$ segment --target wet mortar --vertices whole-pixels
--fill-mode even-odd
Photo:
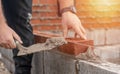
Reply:
[[[18,56],[29,54],[42,51],[48,50],[52,50],[52,49],[67,43],[67,41],[62,37],[52,37],[54,38],[50,38],[46,40],[47,41],[43,43],[39,43],[29,46],[30,47],[25,47],[18,43],[17,46],[20,51],[18,52]]]
[[[8,70],[4,65],[2,61],[0,61],[0,74],[11,74]]]

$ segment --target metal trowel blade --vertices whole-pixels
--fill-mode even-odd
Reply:
[[[42,51],[46,50],[50,50],[57,47],[67,43],[68,42],[64,39],[66,38],[60,37],[53,37],[48,39],[47,39],[45,43],[40,43],[34,44],[28,47],[25,47],[22,45],[17,41],[16,40],[16,45],[19,50],[18,54],[16,55],[20,56],[29,54]]]

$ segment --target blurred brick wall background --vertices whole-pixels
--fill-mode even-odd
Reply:
[[[76,0],[76,6],[78,14],[78,15],[80,18],[83,25],[87,28],[107,28],[120,27],[120,2],[119,0],[111,1],[111,2],[107,4],[103,3],[102,5],[102,1],[104,0]],[[59,24],[60,26],[60,22],[59,18],[60,19],[57,15],[57,0],[33,0],[33,16],[32,23],[34,27],[35,28],[39,30],[45,30],[54,29],[58,29]],[[107,1],[109,0],[105,0]],[[41,26],[43,27],[40,27]]]
[[[118,0],[76,0],[76,5],[78,12],[78,16],[79,16],[81,20],[83,25],[87,28],[111,28],[120,27],[120,1]]]
[[[95,43],[95,45],[108,45],[119,44],[120,42],[120,9],[120,1],[118,0],[76,0],[75,4],[77,9],[77,14],[79,17],[83,25],[86,29],[87,31],[87,35],[88,39],[94,39]],[[57,30],[55,31],[61,30],[61,18],[57,16],[57,0],[33,0],[33,19],[31,21],[32,25],[34,29],[34,30],[43,31],[50,30],[48,31]]]
[[[60,19],[57,15],[57,0],[33,0],[33,17],[32,21],[31,21],[35,30],[54,30],[59,29],[60,23]]]

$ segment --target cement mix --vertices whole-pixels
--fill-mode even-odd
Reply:
[[[2,61],[0,61],[0,74],[11,74],[4,65]]]
[[[20,51],[18,52],[18,56],[23,55],[29,54],[33,53],[47,50],[51,50],[59,46],[67,43],[68,42],[64,39],[66,38],[60,37],[54,37],[47,39],[45,43],[40,43],[32,45],[28,47],[25,47],[18,43],[16,43],[18,48]]]

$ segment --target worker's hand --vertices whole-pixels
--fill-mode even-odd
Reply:
[[[79,19],[76,14],[75,14],[71,12],[64,12],[62,15],[62,21],[63,33],[64,37],[67,37],[68,31],[69,29],[73,29],[75,31],[76,35],[78,35],[80,38],[85,39],[86,39],[86,32],[82,25],[81,24],[80,20]]]
[[[22,42],[19,36],[9,27],[8,27],[6,23],[4,23],[5,25],[0,25],[0,46],[6,48],[11,49],[16,48],[16,45],[14,39],[18,40],[21,44]],[[2,23],[2,24],[3,24],[3,23]]]

